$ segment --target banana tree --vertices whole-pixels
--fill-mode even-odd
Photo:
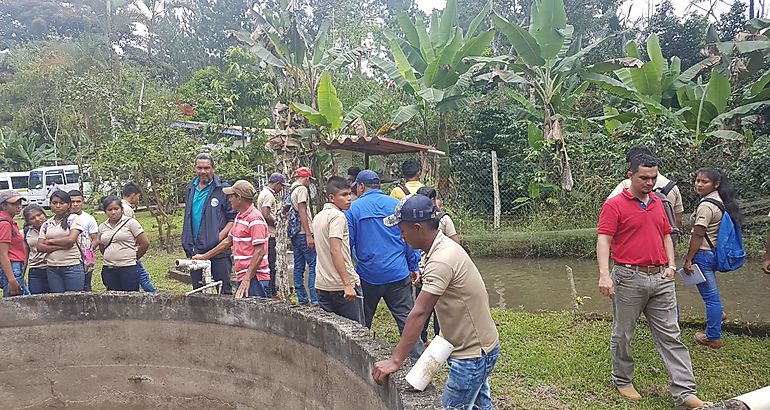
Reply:
[[[248,10],[247,15],[257,27],[251,32],[229,30],[225,33],[242,43],[266,65],[272,68],[276,74],[276,87],[281,95],[299,89],[298,99],[306,104],[315,105],[315,94],[322,71],[335,71],[356,61],[363,53],[363,49],[344,50],[336,47],[330,47],[328,34],[332,21],[327,19],[322,22],[314,38],[308,39],[298,23],[298,13],[302,13],[297,2],[286,0],[278,0],[280,10],[271,12],[265,11],[260,12],[253,8]]]
[[[472,76],[481,65],[471,65],[465,58],[472,56],[480,56],[486,51],[494,37],[493,30],[478,31],[479,27],[490,11],[491,5],[487,4],[470,24],[466,34],[458,23],[457,0],[448,0],[445,9],[440,13],[434,9],[428,28],[419,13],[414,21],[403,11],[396,12],[396,18],[401,31],[400,36],[390,32],[385,33],[393,57],[392,61],[372,54],[369,60],[404,92],[414,98],[415,103],[400,107],[394,114],[392,120],[382,126],[376,134],[383,136],[394,133],[417,115],[421,114],[423,134],[427,140],[438,143],[440,148],[446,150],[446,114],[466,106],[472,101],[467,92]],[[439,113],[439,134],[437,139],[429,137],[426,111],[432,109]]]
[[[538,121],[542,121],[542,130],[530,127],[530,140],[533,147],[543,145],[537,142],[536,134],[541,135],[540,139],[555,141],[558,151],[561,185],[564,190],[571,190],[574,184],[561,123],[576,101],[589,88],[589,83],[583,78],[586,73],[603,73],[626,67],[638,67],[643,63],[636,58],[628,58],[609,60],[585,67],[581,61],[589,52],[611,38],[607,37],[582,48],[581,38],[573,38],[574,28],[568,24],[563,0],[534,0],[531,6],[530,23],[527,29],[495,13],[492,17],[493,24],[510,42],[515,55],[476,59],[475,60],[497,68],[480,77],[493,81],[523,84],[529,92],[529,97],[512,91],[513,98],[533,115]]]
[[[376,102],[378,95],[373,95],[357,104],[353,109],[343,116],[343,106],[332,83],[331,78],[328,72],[323,72],[320,76],[316,98],[319,109],[297,102],[290,103],[290,108],[307,119],[310,124],[319,128],[322,137],[329,139],[336,139],[343,130],[349,127],[355,128],[360,136],[366,136],[365,127],[361,116]]]
[[[681,100],[677,102],[677,96],[688,95],[678,92],[683,89],[687,89],[691,93],[695,92],[693,80],[706,70],[715,66],[720,62],[720,56],[711,56],[681,72],[681,60],[675,56],[669,61],[663,57],[658,36],[654,33],[649,35],[646,42],[646,49],[649,60],[636,67],[629,67],[613,70],[614,77],[598,73],[587,73],[583,77],[609,92],[627,100],[638,102],[651,114],[666,116],[673,124],[681,129],[689,128],[671,107],[684,106]],[[632,40],[626,43],[626,57],[641,61],[641,57],[638,44]]]

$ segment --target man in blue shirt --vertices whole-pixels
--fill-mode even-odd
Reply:
[[[380,177],[372,170],[363,170],[358,175],[353,185],[354,192],[359,196],[346,214],[349,227],[351,248],[357,262],[356,270],[360,277],[364,299],[365,325],[371,329],[372,320],[380,300],[384,299],[402,333],[408,315],[413,306],[412,283],[418,279],[420,254],[412,249],[402,240],[398,227],[386,227],[382,219],[395,212],[398,200],[389,196],[380,190]],[[418,343],[411,354],[418,357],[422,350],[422,344]]]
[[[215,175],[215,165],[213,157],[209,154],[203,153],[197,156],[195,162],[196,178],[188,185],[185,197],[185,205],[184,220],[182,232],[182,245],[188,258],[193,255],[206,253],[222,241],[228,234],[232,226],[237,211],[233,210],[223,190],[228,184]],[[211,258],[211,270],[214,281],[222,281],[222,293],[231,294],[232,290],[230,273],[232,266],[229,250]],[[194,289],[202,286],[202,270],[190,271],[192,284]]]

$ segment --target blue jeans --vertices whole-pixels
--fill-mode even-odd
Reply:
[[[29,288],[31,294],[42,294],[50,292],[48,284],[47,268],[29,268],[28,272],[28,276]]]
[[[22,292],[18,295],[30,295],[30,292],[24,280],[24,262],[11,261],[11,268],[13,272],[15,278],[20,286]],[[4,297],[10,297],[8,287],[9,283],[4,271],[0,267],[0,287],[2,288]]]
[[[50,293],[74,292],[83,291],[85,280],[85,272],[82,264],[76,264],[78,265],[55,267],[51,266],[47,267],[47,274]]]
[[[334,313],[340,316],[347,318],[360,324],[365,325],[363,301],[363,292],[360,286],[356,286],[355,290],[357,297],[355,300],[349,301],[344,300],[344,291],[326,291],[318,290],[319,300],[319,305],[324,311]]]
[[[108,291],[127,291],[138,292],[140,287],[140,274],[139,265],[120,267],[112,267],[104,266],[101,273],[103,282]]]
[[[261,284],[256,278],[252,278],[249,283],[248,297],[258,297],[267,298],[266,287]],[[238,284],[240,287],[240,282]]]
[[[699,250],[694,257],[692,262],[700,268],[707,281],[696,285],[705,304],[706,314],[706,337],[710,340],[717,340],[721,338],[722,315],[723,309],[714,270],[716,264],[715,257],[712,251]]]
[[[270,280],[266,280],[264,281],[258,281],[265,291],[266,297],[271,297],[272,295],[272,293],[270,291],[270,286],[271,282]]]
[[[465,410],[470,408],[482,410],[490,410],[494,409],[490,392],[489,379],[500,353],[499,344],[488,353],[482,352],[481,357],[466,359],[448,359],[449,372],[444,391],[441,398],[443,406],[447,409]]]
[[[291,239],[294,256],[294,270],[293,275],[294,287],[300,304],[308,303],[308,295],[305,287],[304,280],[305,264],[309,267],[308,279],[308,283],[310,298],[310,303],[314,305],[318,305],[318,299],[315,287],[316,267],[316,254],[315,249],[308,249],[307,242],[305,234],[299,234]]]
[[[140,284],[142,289],[146,292],[155,292],[157,291],[153,285],[150,280],[148,271],[144,268],[140,259],[136,265],[139,270]]]

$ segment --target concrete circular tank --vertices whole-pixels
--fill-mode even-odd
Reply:
[[[384,386],[375,386],[370,377],[372,362],[387,357],[391,350],[388,345],[375,339],[370,331],[342,318],[311,308],[291,306],[275,301],[199,295],[187,297],[170,295],[122,294],[108,292],[19,297],[0,300],[0,389],[3,408],[143,409],[150,408],[223,409],[441,409],[434,387],[424,392],[410,391],[403,380],[405,370],[400,371]]]

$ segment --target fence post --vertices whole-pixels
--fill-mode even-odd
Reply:
[[[492,150],[491,153],[492,169],[493,191],[494,197],[494,228],[499,230],[500,226],[500,222],[501,204],[499,187],[498,174],[498,167],[497,156],[496,151]]]

